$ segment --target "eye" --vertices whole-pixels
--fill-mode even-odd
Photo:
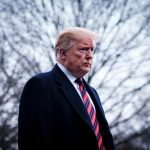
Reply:
[[[81,52],[85,52],[89,50],[89,48],[81,48],[79,49]]]
[[[89,51],[93,52],[94,49],[91,47],[92,48],[86,47],[81,47],[83,48],[79,48],[79,51],[82,53],[87,53]]]

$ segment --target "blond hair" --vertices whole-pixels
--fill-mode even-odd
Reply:
[[[98,40],[99,42],[99,38],[98,35],[94,32],[90,30],[80,27],[71,27],[73,28],[69,28],[63,31],[59,34],[57,39],[56,42],[55,48],[56,52],[56,56],[58,52],[58,51],[64,49],[62,50],[67,50],[73,47],[75,43],[84,39],[84,37],[88,37],[92,40],[95,45]]]

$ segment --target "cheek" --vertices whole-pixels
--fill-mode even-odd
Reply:
[[[85,57],[85,56],[82,55],[77,53],[74,53],[70,55],[67,57],[67,64],[72,68],[76,67],[74,68],[78,67],[81,67],[84,61]]]
[[[84,61],[85,57],[83,55],[77,54],[75,56],[76,61],[80,62]]]
[[[82,62],[83,58],[82,56],[78,54],[75,54],[69,57],[69,62],[75,64],[80,63],[78,62]]]

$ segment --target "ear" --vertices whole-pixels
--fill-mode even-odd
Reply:
[[[61,49],[59,52],[59,53],[61,60],[66,60],[67,53],[66,50]]]

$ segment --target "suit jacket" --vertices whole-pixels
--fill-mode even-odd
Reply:
[[[19,109],[18,128],[18,142],[19,150],[58,150],[62,149],[67,150],[98,150],[97,145],[97,140],[94,134],[92,126],[88,115],[84,107],[84,105],[79,95],[76,90],[72,84],[66,76],[56,64],[53,69],[49,72],[39,74],[31,78],[26,84],[24,88],[21,96]],[[97,118],[99,122],[102,129],[103,140],[106,150],[114,150],[113,139],[109,129],[108,124],[103,111],[98,94],[96,92],[93,88],[84,81],[86,87],[92,99],[96,109],[97,113]]]

